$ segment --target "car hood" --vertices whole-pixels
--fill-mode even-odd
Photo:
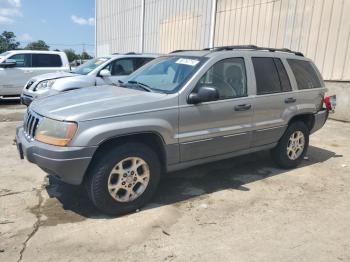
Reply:
[[[31,79],[32,80],[35,82],[40,81],[38,82],[45,80],[55,79],[67,77],[72,77],[81,76],[79,75],[67,72],[58,72],[56,73],[49,73],[36,76]]]
[[[65,121],[84,121],[109,117],[120,116],[169,106],[163,98],[167,96],[167,94],[148,92],[127,88],[112,86],[99,86],[75,90],[47,97],[36,99],[30,106],[30,110],[32,110],[40,115],[54,119]]]

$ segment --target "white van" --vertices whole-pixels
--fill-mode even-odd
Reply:
[[[0,97],[12,96],[16,96],[20,95],[26,82],[33,77],[41,74],[57,72],[66,72],[70,70],[69,62],[65,53],[64,52],[48,51],[18,50],[15,50],[9,51],[0,54]]]

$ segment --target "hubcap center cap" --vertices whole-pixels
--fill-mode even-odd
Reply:
[[[126,179],[127,184],[128,183],[132,183],[133,181],[133,176],[132,175],[128,175]]]

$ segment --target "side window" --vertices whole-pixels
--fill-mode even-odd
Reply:
[[[10,57],[8,58],[11,59],[12,59],[16,61],[16,67],[31,67],[31,55],[29,54],[17,54]]]
[[[136,70],[145,64],[153,60],[155,58],[150,58],[144,57],[142,58],[135,58],[134,61],[134,69]]]
[[[276,66],[274,62],[273,58],[267,57],[254,57],[252,58],[255,74],[256,79],[257,93],[258,95],[274,93],[281,92],[280,80],[279,77]]]
[[[274,58],[274,60],[276,67],[277,68],[280,81],[281,85],[282,92],[287,92],[292,90],[290,82],[289,77],[284,66],[282,62],[279,58]]]
[[[287,59],[288,62],[295,76],[298,87],[298,89],[303,89],[318,88],[322,86],[319,78],[315,70],[312,65],[308,61],[293,59]]]
[[[133,59],[118,59],[113,61],[108,65],[107,65],[105,69],[108,69],[111,73],[112,76],[119,76],[128,75],[135,71],[134,68]]]
[[[62,66],[62,62],[60,57],[59,55],[51,54],[32,54],[32,67],[60,67]]]
[[[213,65],[201,78],[196,85],[194,92],[201,86],[214,86],[218,90],[219,94],[219,99],[226,99],[245,96],[247,95],[247,86],[246,73],[245,66],[243,58],[229,58],[220,61]]]

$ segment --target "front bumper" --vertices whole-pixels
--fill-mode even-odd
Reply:
[[[84,175],[95,151],[97,147],[62,147],[45,144],[34,140],[29,140],[25,137],[22,126],[16,128],[16,142],[18,150],[22,159],[26,157],[29,162],[36,164],[46,172],[56,176],[64,182],[69,184],[78,185],[82,183]]]
[[[323,109],[318,112],[319,113],[314,114],[314,123],[313,127],[310,132],[311,134],[315,132],[323,127],[325,123],[328,118],[329,114],[328,110],[324,109]]]
[[[27,106],[29,106],[33,100],[34,100],[32,96],[27,95],[23,94],[21,94],[20,101],[21,99],[21,103]]]

